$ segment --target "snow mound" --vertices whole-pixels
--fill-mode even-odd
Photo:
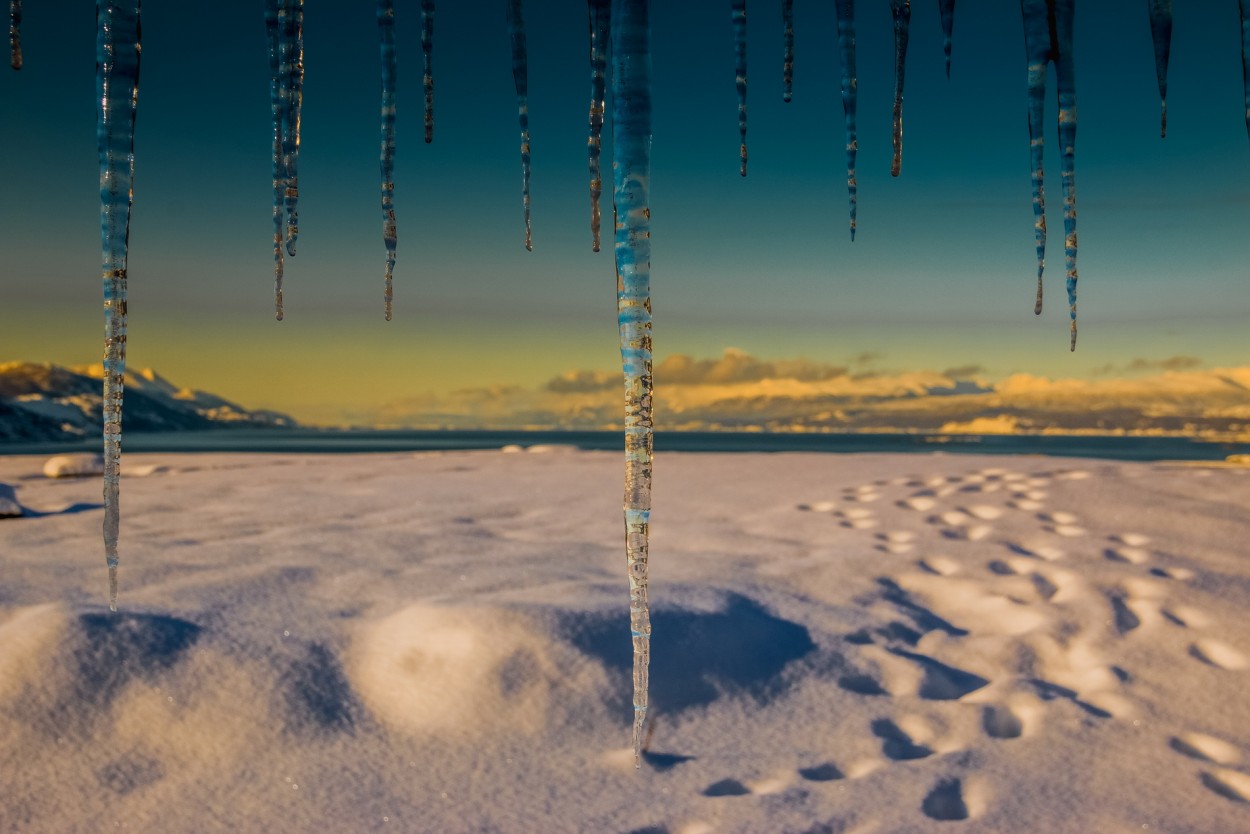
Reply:
[[[451,734],[456,736],[540,731],[551,717],[556,689],[587,689],[604,677],[568,647],[553,639],[536,620],[520,612],[504,609],[414,604],[361,628],[352,648],[349,674],[357,692],[375,717],[396,730],[419,734]]]
[[[103,459],[101,455],[88,453],[79,453],[54,456],[44,463],[43,472],[46,477],[53,478],[65,478],[95,476],[103,473]]]
[[[17,499],[13,486],[4,483],[0,483],[0,519],[19,517],[23,515],[23,508]]]

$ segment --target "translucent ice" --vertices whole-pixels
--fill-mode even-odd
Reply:
[[[891,0],[891,10],[893,21],[895,48],[895,87],[893,109],[893,158],[891,172],[893,176],[898,176],[901,169],[902,147],[902,111],[906,55],[909,35],[910,10],[910,0]]]
[[[783,36],[784,47],[783,70],[783,100],[788,103],[793,99],[794,34],[793,0],[782,0]]]
[[[602,192],[601,158],[602,140],[602,129],[604,121],[606,58],[610,28],[610,0],[588,0],[591,82],[591,97],[589,111],[588,157],[590,187],[592,250],[598,252],[601,247],[601,221],[600,200]]]
[[[734,36],[735,64],[735,81],[738,99],[738,121],[740,140],[740,174],[745,177],[747,173],[747,162],[748,158],[746,141],[747,127],[747,35],[746,0],[732,0],[731,17]]]
[[[514,81],[518,100],[518,114],[521,136],[522,187],[525,227],[525,245],[527,250],[532,250],[532,240],[530,216],[531,197],[530,192],[531,161],[528,116],[527,48],[523,16],[522,0],[509,0],[506,7],[508,28],[512,47],[512,64]]]
[[[1167,113],[1167,77],[1172,29],[1172,0],[1148,0],[1148,8],[1155,55],[1158,87],[1161,101],[1161,137],[1166,137]]]
[[[847,181],[848,185],[851,239],[854,240],[856,229],[857,200],[856,161],[857,146],[856,129],[857,90],[854,14],[854,0],[836,0],[838,45],[842,76],[841,85],[846,131]]]
[[[380,159],[382,222],[383,239],[386,252],[384,283],[384,315],[387,322],[392,318],[393,284],[393,272],[396,261],[397,233],[394,206],[394,161],[396,137],[396,86],[397,64],[395,50],[394,17],[394,0],[378,0],[377,12],[380,40],[381,80],[381,101],[380,126],[381,140]]]
[[[647,713],[651,627],[649,612],[647,567],[652,465],[652,340],[651,335],[649,170],[652,132],[650,91],[651,57],[647,0],[612,0],[613,99],[613,145],[615,244],[619,325],[625,389],[625,436],[626,468],[624,510],[630,601],[634,697],[633,746],[638,767]]]
[[[117,610],[117,581],[119,525],[119,494],[123,392],[127,339],[127,263],[134,167],[134,133],[140,53],[140,0],[99,0],[97,7],[97,132],[100,173],[102,272],[105,321],[105,347],[103,365],[103,434],[104,456],[103,495],[105,504],[103,534],[109,577],[109,602],[111,610]]]
[[[1074,0],[1022,0],[1028,75],[1028,119],[1032,164],[1033,202],[1038,265],[1038,280],[1035,312],[1040,313],[1042,308],[1042,281],[1046,241],[1046,229],[1043,182],[1043,120],[1047,65],[1053,62],[1056,68],[1058,107],[1058,128],[1061,151],[1061,168],[1064,202],[1066,284],[1070,310],[1070,349],[1075,349],[1077,335],[1076,308],[1077,268],[1076,204],[1074,171],[1075,143],[1077,121],[1072,40],[1073,30]]]

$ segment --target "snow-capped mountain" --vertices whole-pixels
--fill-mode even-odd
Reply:
[[[97,434],[102,430],[102,367],[98,365],[69,369],[55,365],[17,362],[0,363],[0,442],[53,441]],[[125,429],[137,432],[159,432],[210,429],[224,427],[291,427],[297,425],[291,417],[271,411],[252,411],[210,393],[176,386],[149,368],[125,373]]]

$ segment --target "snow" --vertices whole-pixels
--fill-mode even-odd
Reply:
[[[100,597],[98,481],[38,479],[41,458],[0,457],[0,482],[12,485],[31,516],[0,523],[5,582],[0,621],[0,781],[6,824],[23,831],[73,831],[85,825],[173,833],[217,830],[578,831],[930,831],[938,820],[966,815],[966,832],[1239,831],[1246,828],[1250,778],[1250,705],[1244,696],[1250,647],[1249,568],[1242,544],[1250,535],[1250,468],[958,455],[661,454],[663,500],[654,509],[652,694],[642,771],[634,772],[629,740],[630,649],[620,571],[619,453],[517,454],[467,452],[363,455],[128,454],[128,465],[154,470],[127,483],[128,541],[121,612],[109,616]],[[989,529],[982,538],[947,537],[944,515],[959,511]],[[1045,486],[1040,510],[1014,508],[1009,483]],[[1107,554],[1130,546],[1141,551],[1139,564]],[[1081,535],[1062,536],[1058,519],[1077,519]],[[898,504],[922,496],[935,503],[919,513]]]
[[[104,466],[103,458],[100,454],[88,453],[59,455],[49,458],[42,467],[43,474],[49,478],[69,478],[102,475]]]

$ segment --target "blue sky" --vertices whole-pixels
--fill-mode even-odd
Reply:
[[[832,2],[796,1],[795,101],[782,104],[780,1],[748,4],[750,176],[737,176],[737,118],[729,3],[654,3],[653,281],[656,355],[718,356],[728,346],[768,359],[797,358],[898,371],[980,364],[991,377],[1023,372],[1069,377],[1136,360],[1195,355],[1208,365],[1245,364],[1250,346],[1245,233],[1250,217],[1250,147],[1245,126],[1236,4],[1178,4],[1169,81],[1169,136],[1160,141],[1154,62],[1144,2],[1109,0],[1078,9],[1076,23],[1081,340],[1076,354],[1068,353],[1053,91],[1048,99],[1047,177],[1051,234],[1045,314],[1032,316],[1034,266],[1022,25],[1017,3],[963,0],[957,6],[952,79],[945,79],[936,1],[913,3],[901,178],[889,177],[893,43],[887,3],[859,3],[859,230],[854,244],[847,233],[842,118]],[[287,265],[286,322],[272,321],[268,68],[260,2],[146,3],[130,271],[130,358],[179,382],[314,420],[361,414],[403,397],[501,383],[533,386],[571,368],[612,370],[618,363],[611,253],[591,253],[585,151],[588,80],[585,8],[576,3],[528,2],[535,251],[524,251],[516,116],[503,3],[441,3],[435,33],[436,129],[434,145],[423,144],[418,3],[401,3],[397,15],[400,63],[396,201],[399,229],[395,321],[382,321],[383,252],[378,191],[378,48],[373,3],[310,3],[306,18],[300,251]],[[28,4],[23,25],[25,69],[0,73],[0,221],[6,255],[0,275],[0,357],[76,364],[97,361],[101,351],[94,85],[94,4]]]

